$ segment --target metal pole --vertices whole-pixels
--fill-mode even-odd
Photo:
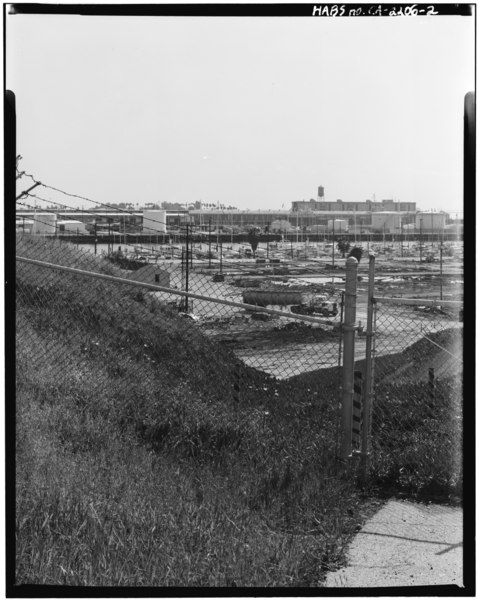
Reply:
[[[358,262],[355,257],[349,257],[346,262],[345,300],[344,305],[343,342],[344,340],[343,355],[343,376],[341,418],[341,457],[344,461],[351,456],[352,446],[352,416],[354,389],[354,361],[356,302],[357,292],[357,276]]]
[[[183,289],[184,281],[184,249],[185,248],[181,247],[181,289]]]
[[[95,256],[97,253],[97,224],[95,220],[94,227],[94,250]]]
[[[220,272],[222,275],[222,265],[223,253],[222,244],[222,240],[221,238],[220,245]]]
[[[422,262],[422,231],[423,219],[420,219],[420,262]]]
[[[443,300],[443,255],[443,245],[441,242],[440,247],[440,296],[440,300]]]
[[[342,334],[339,338],[338,357],[338,384],[339,396],[342,397],[342,374],[341,370],[342,364]],[[335,447],[336,455],[338,455],[338,448],[340,437],[340,418],[339,413],[337,413],[336,432],[336,445]],[[344,326],[343,325],[344,299],[344,292],[341,292],[340,311],[340,327]]]
[[[336,265],[335,264],[335,219],[333,219],[332,241],[332,266]]]
[[[361,455],[362,476],[364,483],[368,475],[369,457],[369,440],[371,429],[372,413],[371,415],[373,386],[372,377],[372,343],[374,334],[373,321],[374,295],[375,257],[373,253],[369,255],[369,278],[368,295],[367,318],[366,340],[365,361],[365,373],[363,391],[363,421],[362,432]]]
[[[186,251],[185,258],[186,276],[185,291],[188,292],[189,290],[189,225],[187,222],[186,227]],[[185,296],[185,311],[187,314],[188,310],[188,296]]]
[[[20,256],[16,256],[16,260],[23,262],[57,270],[81,275],[92,278],[113,282],[124,285],[126,283],[131,286],[174,295],[183,297],[187,295],[193,299],[239,308],[241,310],[249,310],[276,315],[280,317],[284,317],[284,312],[280,310],[267,308],[249,304],[226,300],[222,298],[217,298],[178,290],[163,286],[130,280],[125,280],[124,278],[106,275],[100,273],[62,266],[57,264],[41,261]],[[323,319],[306,315],[295,314],[294,319],[315,324],[319,323],[330,326],[330,319]]]

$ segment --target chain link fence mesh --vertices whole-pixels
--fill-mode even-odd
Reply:
[[[463,336],[462,309],[459,305],[435,306],[405,305],[397,298],[394,304],[376,302],[374,309],[374,343],[373,354],[374,390],[371,437],[371,476],[381,483],[410,492],[437,495],[445,493],[460,495],[462,487],[462,416]]]
[[[99,411],[114,413],[125,426],[133,425],[139,436],[155,447],[173,438],[191,453],[216,452],[222,444],[258,443],[267,451],[274,447],[275,412],[269,407],[280,401],[288,407],[281,419],[288,413],[297,426],[304,417],[310,437],[298,438],[293,454],[298,469],[305,460],[301,450],[308,444],[309,454],[326,432],[327,453],[335,452],[340,382],[340,290],[318,284],[300,288],[279,277],[252,269],[252,276],[242,274],[232,262],[214,263],[210,270],[208,261],[193,260],[186,270],[185,260],[161,260],[137,264],[120,255],[94,255],[92,247],[83,250],[70,243],[25,234],[17,239],[17,377],[20,385],[35,387],[34,377],[48,380],[47,388],[58,400],[74,391],[72,400],[88,410],[91,419]],[[274,308],[274,298],[290,295],[298,307],[303,298],[302,312],[306,312],[311,293],[316,299],[319,288],[335,310],[319,323],[301,320],[301,316],[291,312],[288,297],[273,315],[260,310],[262,305]],[[77,439],[69,432],[64,443],[87,447],[95,443],[93,439]],[[241,307],[245,298],[262,292],[257,309]],[[168,291],[153,291],[145,287],[129,284],[129,280],[172,289]],[[87,273],[97,273],[123,278],[121,283],[95,278]],[[55,269],[55,264],[85,271],[81,274]],[[237,416],[232,423],[228,416],[232,407],[237,407]],[[201,295],[201,299],[177,294],[187,288],[189,294]],[[23,366],[28,365],[29,381],[24,377]],[[68,424],[57,423],[58,428],[68,430]],[[30,263],[23,259],[32,259],[46,264]]]

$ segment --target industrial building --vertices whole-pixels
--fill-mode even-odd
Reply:
[[[85,223],[77,220],[57,220],[56,224],[57,226],[57,232],[60,234],[68,234],[83,235],[88,233],[86,228]]]
[[[421,231],[423,233],[434,233],[443,231],[446,227],[448,218],[448,214],[444,212],[417,212],[415,216],[415,227],[417,231]]]
[[[25,230],[33,233],[48,234],[99,232],[141,233],[154,236],[182,230],[187,223],[193,226],[195,232],[200,231],[204,232],[243,233],[256,226],[263,231],[286,234],[290,232],[305,231],[313,233],[330,232],[398,234],[402,231],[412,229],[418,233],[438,233],[449,228],[449,215],[444,212],[417,212],[415,203],[399,202],[391,200],[356,202],[326,202],[321,199],[317,201],[292,202],[292,210],[283,210],[194,209],[181,211],[149,210],[129,212],[123,211],[93,211],[85,212],[75,211],[41,212],[17,211],[17,229],[22,229],[21,218],[25,224]],[[34,222],[28,227],[30,221]]]
[[[402,202],[391,199],[386,199],[379,201],[366,200],[361,202],[345,202],[340,199],[330,202],[322,200],[312,200],[306,201],[292,201],[292,212],[309,211],[322,211],[339,213],[344,212],[350,213],[357,212],[378,212],[382,211],[409,212],[416,212],[416,203],[412,202]]]
[[[166,211],[162,210],[144,210],[143,212],[142,229],[143,233],[154,235],[161,233],[161,234],[166,233],[167,217]]]

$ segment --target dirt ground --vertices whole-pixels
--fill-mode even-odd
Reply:
[[[238,308],[203,300],[192,299],[192,312],[198,319],[197,324],[207,335],[226,344],[247,364],[282,379],[319,369],[338,366],[340,337],[333,330],[340,320],[340,315],[330,319],[330,327],[323,325],[311,325],[293,320],[293,315],[284,307],[283,316],[273,318],[267,322],[252,319],[250,313]],[[418,265],[396,260],[392,263],[377,263],[375,296],[439,298],[441,293],[443,298],[461,299],[460,275],[448,276],[440,286],[436,266],[420,265],[421,271],[417,271]],[[376,344],[377,355],[397,353],[418,340],[421,334],[429,334],[447,327],[460,326],[457,311],[448,315],[424,312],[410,306],[393,307],[382,305],[378,314]],[[205,269],[205,265],[197,265],[189,274],[189,291],[202,295],[242,303],[242,288],[233,284],[232,276],[226,275],[225,282],[213,282],[213,274]],[[368,287],[366,266],[360,265],[359,273],[361,278],[358,284],[356,320],[359,326],[365,327],[367,319],[367,295]],[[184,278],[180,265],[170,265],[172,286],[182,289]],[[334,300],[340,303],[341,293],[344,289],[344,271],[334,274]],[[357,335],[355,343],[355,356],[358,361],[365,357],[365,336]],[[229,273],[236,263],[225,263],[223,273]],[[171,300],[176,298],[169,294],[156,294],[161,299]],[[324,273],[316,266],[312,265],[317,273]],[[324,279],[311,279],[320,284]],[[304,276],[307,281],[311,281],[310,277]],[[328,280],[327,289],[331,287]]]
[[[428,504],[422,504],[392,500],[377,512],[365,525],[350,544],[347,555],[347,566],[337,571],[329,573],[325,587],[340,588],[367,588],[451,585],[463,587],[463,516],[461,508]]]

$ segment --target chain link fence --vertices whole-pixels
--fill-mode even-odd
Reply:
[[[17,326],[18,380],[27,385],[21,369],[27,365],[32,387],[36,378],[48,378],[48,389],[59,398],[65,389],[74,390],[75,401],[95,410],[112,410],[126,423],[134,423],[135,428],[152,446],[165,443],[168,436],[177,436],[191,453],[214,450],[224,442],[258,435],[263,448],[274,447],[272,420],[277,413],[268,409],[278,401],[287,404],[286,413],[298,422],[306,417],[310,448],[326,434],[327,453],[334,453],[337,441],[341,337],[340,327],[341,291],[334,286],[319,283],[299,284],[268,269],[257,269],[255,262],[247,269],[232,262],[212,263],[183,256],[181,260],[131,261],[122,253],[96,255],[69,243],[25,234],[17,239]],[[92,445],[95,441],[68,435],[67,444]],[[301,449],[306,442],[307,435],[293,452],[298,465],[302,462]],[[232,423],[227,417],[231,407],[237,407],[237,416]],[[158,397],[153,403],[148,398],[152,394]]]
[[[387,485],[407,491],[436,495],[451,493],[460,496],[462,483],[462,420],[463,332],[463,311],[461,302],[446,302],[423,300],[406,300],[402,298],[375,298],[373,316],[374,333],[372,350],[373,366],[373,406],[371,422],[371,449],[370,472],[373,479]]]
[[[20,382],[22,365],[28,365],[28,372],[49,380],[48,386],[59,396],[62,388],[74,389],[80,403],[94,403],[93,398],[106,397],[126,423],[135,422],[134,428],[151,444],[164,444],[168,436],[180,432],[181,443],[195,453],[221,444],[221,438],[240,439],[244,430],[260,437],[262,446],[273,444],[272,407],[284,402],[297,427],[309,432],[310,449],[320,437],[330,456],[339,454],[342,400],[343,302],[343,278],[339,276],[324,284],[312,277],[297,279],[282,262],[228,259],[227,252],[215,258],[183,246],[168,256],[152,247],[140,255],[137,248],[94,254],[92,245],[86,248],[42,236],[19,235],[17,241],[17,326]],[[443,487],[459,491],[461,484],[462,316],[461,304],[449,302],[431,306],[402,298],[375,298],[372,317],[374,333],[370,359],[366,354],[364,297],[359,303],[354,338],[354,391],[351,420],[353,452],[361,453],[360,397],[365,389],[367,360],[371,361],[373,408],[371,415],[370,474],[375,481],[423,491]],[[226,418],[231,406],[239,408],[233,424]],[[300,444],[294,451],[297,467],[302,463]],[[158,405],[147,399],[153,393],[161,397]]]

